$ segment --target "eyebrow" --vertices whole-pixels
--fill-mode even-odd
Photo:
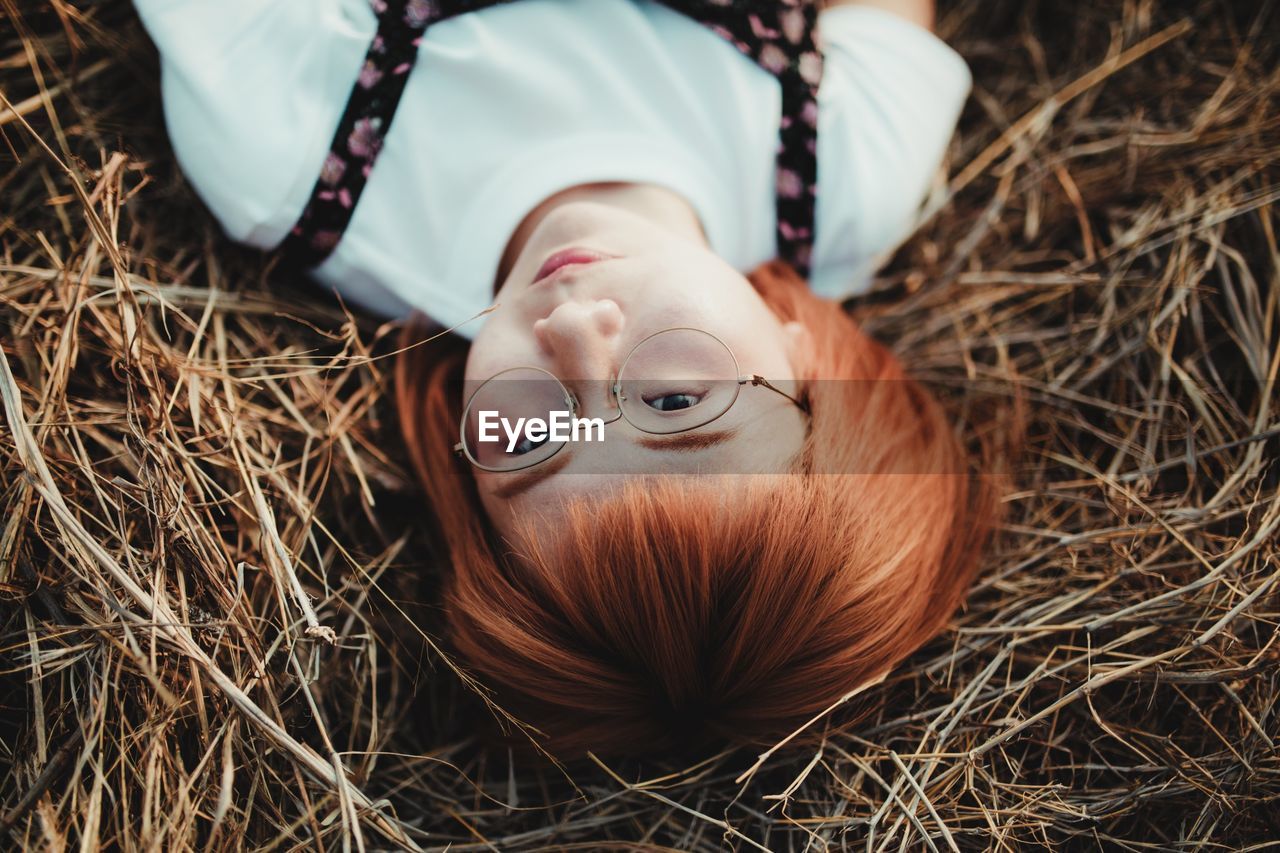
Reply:
[[[557,453],[554,458],[542,464],[535,465],[523,473],[513,476],[510,480],[494,490],[494,496],[501,499],[506,500],[528,490],[565,467],[570,459],[572,448],[565,448],[569,453]]]
[[[637,443],[647,449],[655,451],[671,451],[680,453],[695,452],[730,441],[738,436],[740,429],[736,428],[712,431],[694,431],[664,435],[645,434],[637,438]],[[527,472],[513,477],[507,482],[494,490],[494,497],[506,500],[527,491],[565,467],[571,458],[572,448],[565,448],[568,452],[559,454],[548,462],[531,467]]]
[[[731,440],[739,434],[739,428],[713,431],[694,431],[664,435],[644,435],[637,439],[638,443],[647,449],[659,451],[691,452],[705,449]]]

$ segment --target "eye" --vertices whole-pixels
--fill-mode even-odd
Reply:
[[[533,441],[526,435],[518,441],[509,453],[509,455],[518,456],[529,453],[547,443],[550,438],[546,437],[538,441]]]
[[[676,411],[690,408],[699,404],[702,399],[702,395],[691,393],[673,393],[654,397],[645,396],[644,401],[649,407],[659,411]]]

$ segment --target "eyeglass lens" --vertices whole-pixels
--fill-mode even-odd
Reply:
[[[525,467],[551,457],[562,442],[552,442],[546,438],[535,440],[522,433],[514,436],[509,431],[536,418],[548,424],[556,411],[567,411],[572,407],[568,393],[561,383],[549,373],[535,368],[513,368],[499,374],[483,384],[473,396],[464,417],[462,438],[465,450],[473,461],[484,467],[499,470],[510,467]]]
[[[624,418],[636,428],[648,433],[671,434],[695,429],[721,416],[735,401],[740,389],[735,358],[725,344],[709,333],[693,329],[679,328],[662,331],[639,342],[622,364],[617,377],[616,398]],[[466,452],[475,463],[492,470],[524,468],[553,456],[566,442],[545,437],[538,442],[523,435],[511,440],[502,423],[513,428],[522,419],[537,418],[548,424],[555,412],[569,409],[569,391],[547,371],[530,367],[506,370],[484,383],[473,395],[464,416],[462,438]],[[601,413],[578,411],[578,417],[595,417]],[[583,399],[597,399],[596,395],[583,395]]]

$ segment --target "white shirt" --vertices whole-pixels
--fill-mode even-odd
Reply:
[[[696,210],[712,249],[743,273],[775,256],[775,162],[781,99],[777,80],[708,28],[652,0],[522,0],[447,19],[428,28],[379,158],[342,240],[312,277],[368,310],[395,316],[415,308],[471,338],[482,321],[465,322],[490,305],[498,261],[517,224],[543,199],[571,185],[603,180],[655,183],[679,192]],[[279,244],[307,202],[377,25],[367,0],[134,0],[161,53],[166,121],[179,164],[231,238],[265,249]],[[888,12],[857,5],[823,10],[818,25],[826,64],[819,92],[818,186],[811,286],[820,295],[839,299],[864,290],[879,262],[908,235],[972,83],[963,59],[933,34]]]

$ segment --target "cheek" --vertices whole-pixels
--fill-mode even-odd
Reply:
[[[487,516],[496,528],[504,532],[508,525],[505,511],[509,508],[508,503],[495,497],[492,493],[494,486],[492,480],[493,474],[472,467],[473,475],[482,506]]]
[[[502,370],[515,365],[519,359],[519,337],[515,329],[498,317],[494,317],[485,326],[477,336],[469,348],[464,369],[464,380],[469,383],[482,381]]]
[[[718,328],[725,330],[739,327],[748,316],[746,300],[752,297],[733,281],[726,281],[721,271],[713,267],[691,265],[683,268],[665,266],[657,271],[646,281],[641,304],[634,306],[636,314],[647,314],[670,325],[700,327],[714,332]]]
[[[749,310],[737,311],[731,321],[725,324],[729,327],[724,338],[734,353],[743,372],[762,374],[768,378],[785,379],[794,378],[794,370],[788,350],[788,337],[783,325],[766,305],[760,302]]]

